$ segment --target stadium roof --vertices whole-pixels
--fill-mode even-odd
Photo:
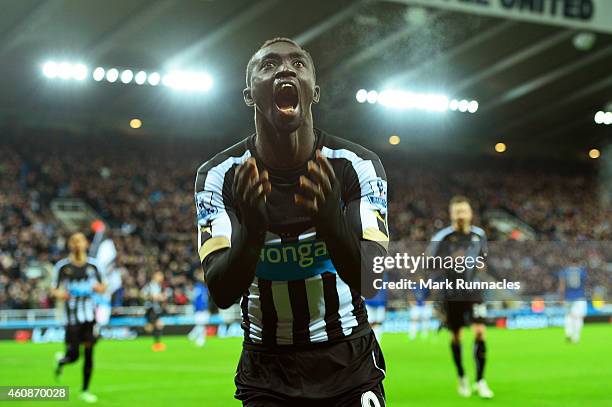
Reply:
[[[90,1],[48,0],[4,1],[0,22],[1,81],[0,110],[3,118],[25,119],[30,124],[81,125],[91,128],[116,127],[126,129],[130,118],[139,116],[145,124],[141,131],[225,138],[233,142],[252,130],[252,114],[242,101],[245,63],[264,40],[278,36],[289,36],[302,44],[313,54],[322,91],[322,103],[315,108],[316,120],[333,133],[374,145],[386,145],[390,134],[399,134],[404,146],[440,146],[488,150],[498,141],[534,150],[545,148],[578,152],[605,143],[611,127],[594,124],[594,112],[604,109],[612,100],[612,35],[599,33],[591,50],[580,50],[573,45],[577,32],[570,28],[477,15],[436,8],[420,8],[401,1],[288,1],[120,0]],[[48,59],[78,61],[90,66],[115,66],[148,71],[172,68],[206,70],[215,82],[211,92],[196,94],[175,92],[159,87],[133,86],[85,81],[79,84],[48,80],[40,72],[42,63]],[[416,92],[439,92],[480,101],[477,114],[437,113],[385,110],[382,106],[356,103],[355,94],[358,89],[380,89],[389,84]]]

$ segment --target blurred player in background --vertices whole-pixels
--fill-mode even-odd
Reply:
[[[97,401],[97,397],[88,391],[93,367],[93,348],[96,341],[95,326],[95,306],[92,296],[94,292],[101,293],[106,289],[94,260],[87,257],[88,241],[83,233],[75,233],[68,239],[69,256],[59,261],[55,266],[52,285],[52,293],[55,298],[64,302],[66,323],[65,334],[66,351],[64,356],[59,359],[55,371],[56,378],[60,378],[65,365],[75,362],[79,357],[80,344],[84,346],[83,385],[79,398],[85,402],[92,403]]]
[[[236,397],[246,406],[384,406],[385,365],[381,350],[369,324],[362,296],[374,296],[372,281],[362,283],[363,278],[374,278],[370,275],[374,257],[386,255],[388,246],[386,176],[379,157],[361,146],[333,136],[313,127],[312,104],[319,101],[320,89],[316,82],[314,63],[309,53],[291,39],[277,38],[265,42],[247,64],[244,100],[254,111],[256,133],[217,155],[198,169],[195,192],[198,227],[198,250],[210,292],[215,303],[225,309],[241,299],[243,336],[243,349],[235,377]]]
[[[163,313],[166,300],[166,296],[163,285],[164,277],[162,271],[158,271],[153,274],[151,281],[144,287],[142,292],[145,300],[145,320],[146,318],[145,331],[148,333],[152,333],[154,340],[152,347],[153,352],[163,351],[166,349],[166,345],[160,341],[163,328],[163,324],[161,320]]]
[[[194,342],[198,347],[202,347],[205,343],[206,337],[206,325],[208,322],[210,315],[208,308],[209,306],[209,295],[208,290],[203,281],[203,273],[196,273],[196,282],[193,289],[192,298],[192,304],[194,308],[194,316],[195,326],[189,334],[188,336],[190,340]]]
[[[587,312],[586,292],[585,288],[587,272],[585,267],[579,265],[578,261],[574,260],[571,265],[562,270],[559,274],[559,285],[560,297],[565,304],[566,309],[565,324],[565,335],[568,342],[578,343],[581,332],[584,322],[584,318]]]
[[[410,341],[416,339],[418,331],[421,331],[421,338],[425,339],[428,335],[433,313],[433,305],[429,302],[426,301],[429,294],[429,289],[425,287],[423,288],[418,287],[412,291],[413,299],[410,300],[410,308],[409,312],[410,314],[409,337]]]
[[[96,321],[99,326],[103,327],[109,323],[111,315],[111,298],[113,293],[120,288],[122,284],[121,273],[116,267],[117,251],[114,243],[108,232],[106,225],[101,220],[97,220],[92,223],[91,228],[94,234],[89,250],[89,255],[97,261],[99,271],[106,285],[106,292],[94,294],[94,299],[96,306]]]
[[[446,289],[443,294],[443,306],[446,317],[446,324],[452,336],[451,346],[452,354],[459,378],[458,393],[464,397],[470,397],[472,390],[463,367],[461,355],[461,336],[463,327],[472,324],[475,340],[473,353],[476,365],[476,381],[475,388],[479,396],[485,398],[492,398],[493,394],[484,378],[484,370],[486,358],[485,333],[485,326],[486,306],[483,302],[481,292],[469,290]],[[428,250],[428,255],[433,256],[445,257],[450,256],[454,258],[483,256],[487,249],[487,240],[484,230],[472,225],[473,212],[469,200],[462,196],[456,196],[451,199],[449,206],[451,225],[441,230],[433,237]],[[443,270],[444,278],[451,282],[461,279],[468,281],[478,281],[476,266],[464,270],[448,269]]]

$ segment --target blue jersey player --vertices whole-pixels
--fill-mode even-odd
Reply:
[[[587,311],[586,292],[585,288],[587,273],[586,269],[575,263],[562,270],[559,274],[559,285],[560,297],[566,306],[565,327],[565,334],[568,342],[578,343],[585,316]]]
[[[431,320],[433,313],[433,307],[431,303],[426,301],[429,295],[430,291],[427,287],[417,288],[412,291],[413,298],[410,302],[410,314],[409,337],[412,340],[416,339],[417,334],[420,330],[423,338],[427,337]]]
[[[206,325],[208,322],[210,316],[208,308],[209,304],[208,297],[209,295],[208,290],[202,280],[204,276],[199,273],[193,289],[192,298],[192,303],[194,310],[194,319],[195,325],[193,329],[189,334],[189,339],[194,342],[198,347],[202,347],[205,343],[206,337]]]

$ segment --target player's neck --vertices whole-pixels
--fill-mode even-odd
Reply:
[[[460,233],[467,234],[468,234],[471,228],[471,225],[469,224],[463,224],[461,227],[459,224],[455,223],[453,223],[452,226],[455,231]]]
[[[77,266],[81,266],[85,264],[87,261],[87,257],[85,253],[79,253],[81,252],[77,253],[71,253],[69,256],[71,263]]]
[[[310,158],[313,151],[316,139],[312,123],[312,116],[310,115],[305,120],[302,126],[296,130],[290,133],[285,133],[279,132],[265,120],[258,120],[257,115],[255,120],[257,133],[255,143],[255,147],[258,155],[267,167],[278,169],[291,169],[306,163]]]

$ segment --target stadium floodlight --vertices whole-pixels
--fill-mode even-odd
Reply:
[[[161,81],[164,86],[171,87],[176,84],[175,83],[176,79],[175,78],[175,74],[173,73],[167,73],[162,77]]]
[[[384,106],[395,109],[408,109],[414,107],[418,104],[418,99],[417,95],[407,92],[396,90],[384,90],[379,94],[378,99],[378,103]]]
[[[436,94],[423,95],[425,102],[425,109],[427,110],[441,112],[448,110],[449,101],[447,96]]]
[[[397,109],[416,109],[432,111],[444,111],[448,110],[449,104],[449,99],[445,95],[437,94],[422,94],[396,90],[383,90],[378,96],[378,103],[390,108]]]
[[[435,110],[435,100],[434,96],[425,94],[415,94],[412,96],[414,100],[414,107],[421,110]]]
[[[87,76],[87,67],[83,64],[78,63],[78,64],[73,65],[72,75],[74,79],[80,81],[84,80]]]
[[[380,92],[373,90],[368,91],[364,89],[360,89],[356,94],[357,103],[365,103],[366,101],[371,104],[377,103],[389,108],[401,110],[410,109],[414,109],[435,112],[445,112],[449,110],[474,113],[478,110],[479,105],[476,100],[469,101],[465,100],[449,99],[447,95],[436,93],[419,93],[402,90],[392,89],[386,89]]]
[[[152,86],[156,86],[160,84],[161,78],[160,74],[156,72],[154,72],[148,75],[148,83]]]
[[[479,105],[477,101],[473,100],[469,102],[468,107],[468,112],[471,113],[475,113],[478,109]]]
[[[392,90],[384,90],[379,94],[377,99],[378,103],[391,108],[399,108],[397,109],[405,108],[408,103],[410,103],[411,99],[409,94],[403,92]],[[366,100],[369,95],[369,93],[366,94]]]
[[[136,84],[141,85],[145,83],[147,78],[147,75],[145,71],[140,71],[135,75],[134,79]]]
[[[357,91],[356,95],[356,99],[358,103],[365,103],[367,99],[367,94],[368,94],[367,90],[363,89],[361,89]]]
[[[111,68],[107,70],[103,67],[96,67],[91,73],[91,79],[97,82],[106,81],[112,83],[119,81],[123,84],[129,84],[133,82],[139,85],[148,84],[152,86],[156,86],[162,83],[166,86],[177,90],[188,91],[207,91],[213,87],[213,78],[207,73],[203,71],[171,71],[162,76],[159,72],[153,72],[148,75],[146,71],[140,70],[136,72],[131,68],[121,67]],[[73,79],[79,81],[83,81],[90,75],[88,67],[81,63],[75,63],[52,61],[45,61],[42,66],[42,73],[49,78],[60,78],[64,80]]]
[[[207,73],[201,72],[175,71],[171,71],[163,76],[162,80],[162,84],[175,90],[190,91],[206,91],[210,89],[212,85],[212,78]]]
[[[213,81],[211,76],[203,71],[199,73],[191,73],[193,82],[193,89],[201,91],[208,91],[212,86]]]
[[[495,144],[495,151],[499,153],[503,153],[505,152],[507,148],[506,144],[502,142],[499,142]]]
[[[603,124],[604,120],[605,112],[601,111],[599,111],[595,114],[594,119],[595,123],[598,124]]]
[[[370,90],[367,95],[367,102],[371,104],[373,104],[377,102],[378,98],[378,92],[375,90]]]
[[[106,78],[108,82],[112,83],[116,82],[119,76],[119,72],[116,68],[112,68],[108,70],[106,74]]]
[[[43,64],[42,71],[45,76],[52,79],[57,78],[65,80],[73,79],[79,81],[86,79],[88,72],[88,68],[84,64],[80,63],[73,64],[68,62],[62,62],[48,61]]]
[[[56,62],[52,61],[49,61],[45,63],[44,62],[42,70],[44,75],[49,78],[55,78],[58,74],[58,66]]]
[[[612,112],[605,112],[604,116],[603,117],[603,124],[608,125],[612,124]]]
[[[58,65],[57,71],[58,73],[58,77],[65,80],[70,79],[73,75],[73,66],[67,62],[63,62]]]
[[[596,159],[600,157],[600,152],[599,150],[594,148],[589,151],[589,157],[593,159]]]
[[[101,67],[96,67],[98,68],[94,69],[92,76],[95,81],[99,82],[103,80],[105,76],[105,69]]]
[[[125,69],[127,70],[123,70],[121,74],[120,79],[122,83],[127,84],[131,82],[133,78],[133,72],[129,69]]]
[[[178,71],[173,71],[165,74],[162,78],[162,84],[167,87],[175,89],[188,89],[189,84],[185,76],[182,72]]]

